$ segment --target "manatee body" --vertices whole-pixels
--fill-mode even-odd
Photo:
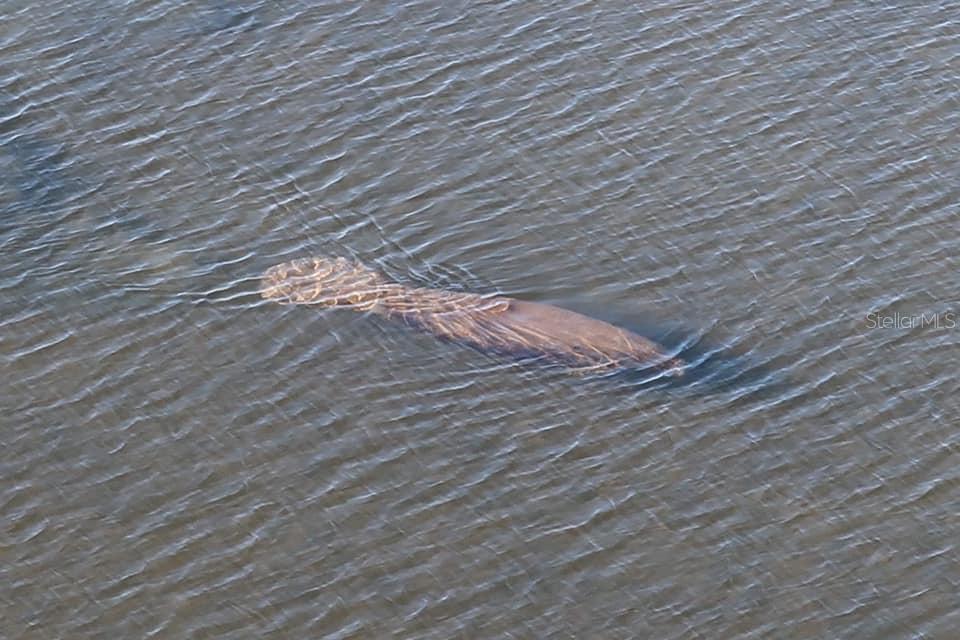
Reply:
[[[623,328],[559,307],[501,296],[489,296],[406,286],[386,280],[383,275],[356,262],[342,258],[303,258],[272,267],[263,276],[260,292],[263,298],[285,304],[307,304],[335,307],[347,307],[358,311],[371,312],[428,332],[443,340],[467,345],[481,351],[514,358],[540,360],[582,371],[651,368],[671,376],[682,375],[685,362],[667,355],[658,344]]]

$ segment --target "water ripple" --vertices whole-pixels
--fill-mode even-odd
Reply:
[[[950,4],[859,7],[822,3],[785,8],[754,0],[698,5],[569,2],[539,9],[513,2],[456,5],[414,0],[386,5],[137,0],[93,8],[73,2],[8,6],[0,47],[0,356],[6,376],[0,546],[8,556],[0,607],[9,633],[16,635],[169,637],[275,635],[341,637],[768,637],[787,627],[808,636],[949,636],[960,620],[948,604],[954,589],[956,474],[953,470],[957,332],[945,326],[871,328],[869,317],[948,315],[957,299],[955,246],[956,36]],[[258,276],[276,262],[311,254],[349,255],[379,267],[400,283],[512,295],[574,308],[648,334],[690,363],[680,385],[631,375],[580,377],[497,359],[347,311],[275,306],[257,295]]]

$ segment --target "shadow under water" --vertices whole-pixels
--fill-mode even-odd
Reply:
[[[249,8],[239,5],[235,2],[216,1],[208,3],[201,10],[202,23],[199,29],[203,36],[238,28],[248,31],[256,29],[259,25],[257,18],[257,8]]]
[[[3,90],[0,94],[0,238],[15,229],[30,235],[30,230],[44,229],[55,223],[52,219],[78,189],[69,167],[71,160],[67,143],[44,137],[26,123],[24,115],[26,111],[11,94]]]
[[[68,163],[66,146],[37,138],[22,136],[13,137],[3,136],[0,143],[0,188],[4,194],[0,214],[0,234],[24,223],[37,224],[36,216],[50,213],[66,200],[71,191],[66,167]],[[24,221],[28,215],[32,219]]]

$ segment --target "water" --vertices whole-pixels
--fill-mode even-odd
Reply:
[[[768,2],[672,3],[429,3],[331,4],[158,0],[34,3],[4,0],[0,32],[0,354],[3,372],[0,506],[0,636],[14,638],[154,637],[495,638],[954,638],[959,627],[958,322],[960,36],[952,3],[808,3],[794,9]],[[660,388],[621,378],[582,378],[497,360],[356,314],[268,304],[255,295],[258,276],[276,262],[310,254],[354,256],[409,284],[499,293],[576,308],[659,337],[698,364],[688,384]]]

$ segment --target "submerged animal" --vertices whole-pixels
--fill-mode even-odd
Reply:
[[[681,376],[686,363],[668,355],[660,345],[626,329],[559,307],[496,295],[490,296],[407,286],[389,281],[379,272],[349,259],[313,257],[300,259],[274,266],[266,271],[261,282],[260,292],[263,298],[281,303],[341,307],[373,313],[427,332],[445,341],[463,344],[483,352],[525,360],[537,360],[581,371],[608,371],[626,369],[651,369],[662,375]]]

